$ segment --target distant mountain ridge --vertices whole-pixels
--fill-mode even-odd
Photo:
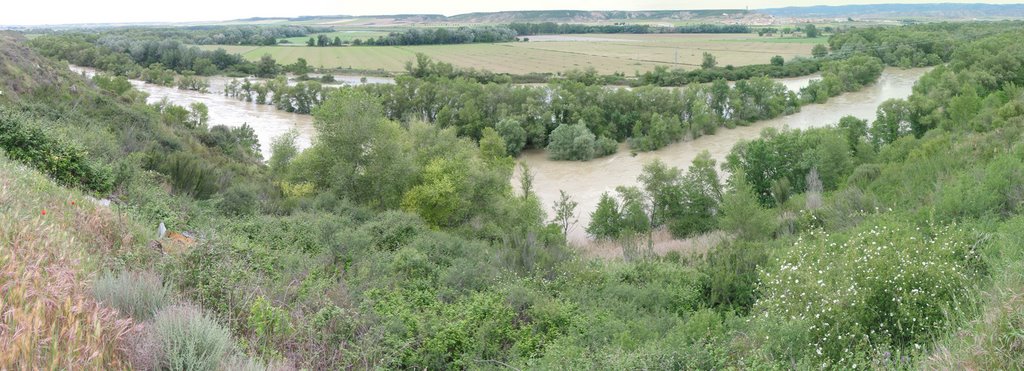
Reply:
[[[930,3],[926,4],[889,4],[822,6],[772,8],[768,9],[759,9],[755,11],[777,17],[798,18],[847,18],[845,17],[880,19],[921,18],[965,19],[978,18],[1000,19],[1011,18],[1024,18],[1024,4],[993,4],[977,3],[973,4],[953,3]]]

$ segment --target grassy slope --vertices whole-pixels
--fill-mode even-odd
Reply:
[[[102,266],[115,263],[109,258],[116,255],[122,258],[137,255],[142,249],[137,227],[130,220],[119,218],[109,209],[96,205],[80,192],[60,187],[38,172],[12,162],[0,153],[0,277],[0,350],[0,369],[46,368],[51,369],[116,369],[129,368],[123,353],[124,340],[133,328],[132,323],[112,309],[100,307],[94,300],[88,287],[91,280]]]

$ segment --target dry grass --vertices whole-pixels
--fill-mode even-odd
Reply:
[[[658,256],[664,256],[670,252],[676,251],[682,256],[693,258],[703,257],[712,248],[718,245],[727,239],[727,234],[717,231],[685,239],[674,239],[666,229],[660,229],[653,234],[653,253]],[[588,240],[587,242],[574,246],[586,256],[608,260],[623,259],[623,247],[621,241],[607,240]],[[646,235],[639,243],[642,249],[646,249]]]
[[[109,210],[92,205],[76,192],[58,187],[39,173],[11,163],[0,155],[0,351],[0,370],[15,369],[125,369],[130,367],[123,354],[123,341],[132,329],[132,323],[112,309],[101,307],[92,297],[87,280],[98,268],[103,257],[133,246],[135,239],[116,225],[116,219]]]

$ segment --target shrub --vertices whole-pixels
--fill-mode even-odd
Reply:
[[[242,182],[235,184],[223,193],[223,197],[218,204],[219,209],[225,214],[235,216],[247,216],[255,214],[259,209],[260,196],[259,191],[255,186]]]
[[[12,112],[4,108],[0,108],[0,148],[5,151],[7,157],[27,164],[45,173],[63,185],[79,187],[92,191],[103,193],[109,192],[113,186],[112,173],[109,169],[98,166],[89,162],[86,153],[74,145],[50,136],[43,129],[28,123],[29,119],[23,115]]]
[[[186,305],[174,305],[164,309],[156,314],[154,326],[163,356],[160,368],[174,370],[214,370],[218,369],[232,342],[230,334],[212,318],[206,315],[198,308]]]
[[[708,302],[718,308],[735,310],[741,313],[746,313],[753,305],[756,299],[755,287],[758,279],[758,268],[768,261],[768,253],[764,246],[745,242],[731,242],[722,244],[711,251],[708,256],[706,265],[701,266],[701,270],[709,276]]]
[[[555,160],[563,160],[586,161],[592,159],[595,153],[595,145],[596,139],[594,135],[583,123],[573,125],[562,124],[552,131],[547,149],[551,158]]]
[[[370,236],[373,246],[379,250],[394,251],[407,244],[415,237],[427,230],[422,220],[414,215],[402,212],[394,211],[389,211],[379,215],[378,217],[362,226],[362,230]]]
[[[215,168],[200,157],[183,152],[175,152],[159,163],[157,167],[158,171],[170,177],[171,183],[175,193],[188,195],[198,199],[207,199],[218,190]]]
[[[117,274],[105,274],[94,283],[93,290],[94,295],[99,302],[116,309],[138,321],[148,320],[154,316],[156,312],[167,306],[171,298],[171,291],[163,285],[161,278],[156,274],[149,272],[124,272]]]
[[[909,230],[894,223],[879,223],[864,227],[850,236],[831,236],[824,232],[814,232],[801,236],[793,248],[778,260],[775,268],[764,271],[759,288],[764,297],[757,305],[765,317],[788,321],[806,321],[814,351],[822,361],[840,363],[861,352],[893,349],[902,352],[911,352],[921,348],[952,325],[955,320],[972,307],[970,291],[980,267],[975,265],[979,257],[964,230],[953,227],[935,228],[931,230]]]

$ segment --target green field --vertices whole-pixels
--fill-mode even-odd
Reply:
[[[814,42],[792,42],[771,41],[751,35],[695,34],[669,34],[621,35],[589,34],[578,35],[536,36],[529,42],[510,43],[384,47],[376,46],[352,47],[258,46],[202,46],[206,49],[226,48],[229,52],[241,54],[252,61],[268,53],[281,63],[293,63],[299,58],[305,58],[310,65],[327,68],[346,68],[395,72],[403,71],[406,62],[414,59],[416,53],[423,53],[437,60],[447,62],[463,68],[487,69],[494,72],[520,74],[535,72],[557,73],[568,70],[592,67],[602,73],[622,72],[629,74],[651,70],[656,66],[663,65],[689,69],[699,66],[704,51],[716,55],[720,66],[733,65],[737,66],[768,63],[772,56],[780,55],[788,59],[798,56],[809,56]]]

